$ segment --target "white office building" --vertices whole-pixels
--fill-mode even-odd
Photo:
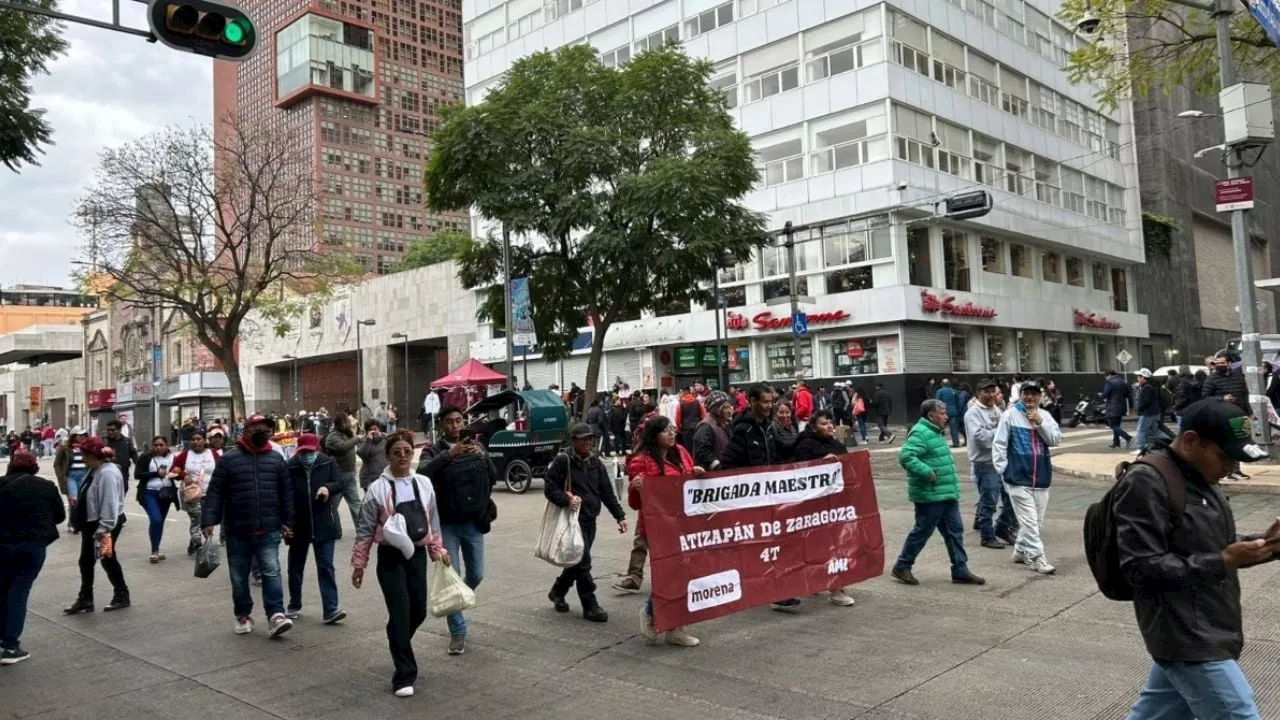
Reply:
[[[730,366],[733,382],[792,379],[800,368],[820,379],[870,375],[913,396],[927,376],[1027,373],[1054,377],[1069,390],[1096,385],[1098,371],[1119,366],[1114,357],[1147,335],[1147,317],[1133,312],[1132,266],[1144,261],[1134,148],[1126,107],[1111,115],[1097,113],[1090,87],[1071,86],[1060,68],[1080,42],[1047,0],[662,0],[477,0],[464,4],[466,101],[480,102],[514,60],[543,49],[588,42],[608,64],[625,62],[654,43],[677,37],[690,54],[716,63],[713,85],[723,90],[736,122],[755,145],[761,178],[745,202],[769,215],[771,229],[796,226],[799,291],[811,321],[796,368],[787,306],[766,302],[789,294],[785,250],[769,248],[751,262],[722,272]],[[675,308],[610,329],[602,386],[619,374],[633,386],[679,386],[696,376],[714,376],[716,325],[712,309]],[[945,199],[977,190],[988,190],[995,205],[985,217],[955,222],[938,216]],[[577,357],[557,365],[531,361],[531,385],[575,379]],[[472,351],[484,362],[502,361],[502,344],[481,330]]]

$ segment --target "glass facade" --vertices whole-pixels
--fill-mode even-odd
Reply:
[[[771,379],[792,379],[796,376],[797,370],[794,360],[794,348],[792,340],[769,343],[766,347],[767,376]],[[813,363],[811,343],[803,342],[801,348],[801,363],[804,368],[813,369]]]
[[[867,375],[880,373],[880,369],[877,338],[870,337],[835,341],[829,344],[829,349],[832,354],[834,375],[838,376],[855,375]]]
[[[284,97],[308,85],[321,86],[372,98],[376,96],[374,80],[374,58],[372,48],[372,34],[367,28],[309,13],[287,26],[276,35],[276,54],[277,97]]]

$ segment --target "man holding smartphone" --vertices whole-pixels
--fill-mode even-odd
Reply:
[[[1168,446],[1161,444],[1149,453],[1156,462],[1132,464],[1116,484],[1112,509],[1120,572],[1134,591],[1133,605],[1143,640],[1153,661],[1145,688],[1132,709],[1128,720],[1183,718],[1257,720],[1259,715],[1251,688],[1238,663],[1243,644],[1242,617],[1238,569],[1273,560],[1280,544],[1280,517],[1263,535],[1238,536],[1231,507],[1218,485],[1238,462],[1252,462],[1267,457],[1266,451],[1252,444],[1251,425],[1247,413],[1236,405],[1216,399],[1196,401],[1184,410],[1181,434]],[[1171,497],[1177,489],[1183,502],[1179,518]]]
[[[1056,569],[1047,561],[1042,536],[1042,527],[1049,497],[1052,472],[1049,448],[1061,443],[1061,432],[1053,417],[1039,408],[1042,390],[1036,380],[1023,380],[1018,389],[1018,399],[1004,412],[996,429],[992,450],[992,459],[996,472],[1001,474],[1019,527],[1012,559],[1041,574],[1052,574]]]

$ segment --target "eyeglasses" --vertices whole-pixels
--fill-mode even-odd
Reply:
[[[412,448],[395,448],[390,451],[390,455],[397,457],[411,457],[414,452]]]

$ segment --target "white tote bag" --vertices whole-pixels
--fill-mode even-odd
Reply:
[[[579,522],[579,512],[566,507],[560,507],[548,501],[544,510],[540,532],[535,549],[535,557],[559,567],[571,567],[581,562],[585,552],[585,542]],[[571,480],[567,475],[565,492],[571,492]]]
[[[439,560],[435,560],[431,580],[428,607],[430,615],[437,618],[444,617],[475,607],[477,598],[474,593],[451,566],[446,566]]]

